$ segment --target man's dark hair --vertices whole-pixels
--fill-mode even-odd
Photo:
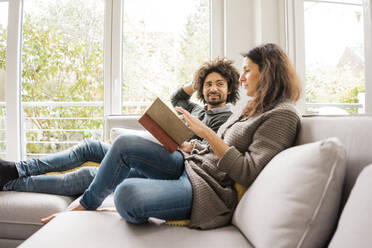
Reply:
[[[231,93],[227,97],[226,103],[230,103],[235,104],[239,98],[239,88],[240,84],[239,79],[239,73],[237,69],[233,65],[233,61],[222,58],[217,57],[216,59],[206,62],[197,70],[194,76],[194,86],[197,93],[197,98],[206,103],[203,94],[203,85],[206,78],[209,74],[214,72],[218,73],[227,81],[228,85],[228,89]]]

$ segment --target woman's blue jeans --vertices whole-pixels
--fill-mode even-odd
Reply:
[[[17,162],[16,166],[20,177],[4,186],[4,190],[47,193],[65,195],[78,195],[83,193],[80,203],[85,209],[94,210],[98,208],[106,197],[113,192],[116,209],[123,218],[133,223],[145,223],[150,216],[166,220],[177,220],[190,218],[192,202],[192,187],[184,168],[184,161],[182,153],[178,151],[170,153],[161,145],[140,137],[131,135],[123,135],[118,137],[111,146],[97,141],[87,140],[69,150],[42,158]],[[75,171],[58,175],[41,175],[50,172],[65,171],[79,166],[88,161],[96,162],[101,164],[99,168],[93,167],[83,167]]]

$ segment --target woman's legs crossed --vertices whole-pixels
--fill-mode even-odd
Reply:
[[[131,169],[135,169],[140,174],[147,178],[160,179],[178,179],[184,170],[183,155],[178,151],[170,153],[162,146],[156,143],[140,137],[131,135],[122,135],[117,138],[102,161],[96,176],[90,186],[84,193],[80,203],[86,209],[94,210],[100,206],[102,202],[123,180],[127,178]]]
[[[123,218],[132,223],[146,223],[149,217],[159,218],[165,220],[176,220],[189,219],[192,205],[192,187],[185,171],[179,179],[173,180],[143,179],[136,178],[126,179],[116,188],[114,198],[116,208],[118,212]]]

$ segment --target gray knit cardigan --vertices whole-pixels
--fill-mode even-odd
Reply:
[[[210,146],[197,140],[193,140],[194,147],[191,153],[184,153],[185,161],[185,168],[192,185],[193,195],[192,209],[189,227],[201,229],[211,229],[229,224],[238,202],[237,197],[237,193],[234,187],[235,182],[247,187],[251,184],[266,165],[275,155],[292,145],[300,128],[300,116],[295,107],[289,103],[281,103],[271,110],[257,116],[249,118],[245,117],[233,116],[218,130],[218,134],[229,147],[220,160],[214,153]]]

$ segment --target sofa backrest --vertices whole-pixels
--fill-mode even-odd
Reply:
[[[308,143],[321,140],[330,137],[337,137],[342,143],[346,151],[346,170],[342,200],[342,206],[344,205],[356,180],[357,177],[363,168],[372,162],[372,116],[362,115],[355,116],[304,116],[302,120],[302,126],[297,138],[296,145]]]
[[[342,205],[344,204],[355,182],[358,175],[365,166],[372,163],[372,116],[362,115],[358,115],[354,116],[304,116],[302,119],[302,128],[297,138],[296,145],[314,142],[330,137],[337,137],[342,143],[346,150],[347,158],[347,164],[342,201]],[[105,118],[105,140],[110,139],[110,130],[114,128],[125,128],[139,130],[144,129],[137,121],[140,116],[109,116]]]
[[[110,133],[113,128],[124,128],[138,130],[142,130],[144,129],[140,123],[139,124],[138,119],[141,117],[137,115],[129,115],[125,116],[119,115],[109,115],[111,116],[106,116],[104,119],[104,140],[109,142],[110,138]]]

